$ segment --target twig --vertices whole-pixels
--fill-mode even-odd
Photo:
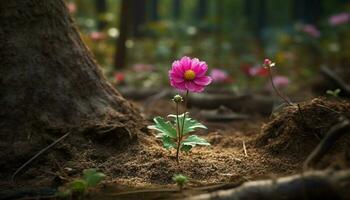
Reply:
[[[322,68],[321,66],[321,72],[336,83],[340,88],[340,89],[348,95],[350,95],[350,86],[340,77],[327,67],[323,66]]]
[[[64,135],[56,140],[52,143],[43,149],[41,150],[25,163],[15,171],[11,178],[11,179],[14,183],[14,180],[17,174],[22,170],[34,160],[46,151],[68,136],[71,132],[70,131],[68,132]]]
[[[341,136],[350,131],[350,123],[348,119],[344,119],[342,122],[334,126],[328,131],[326,135],[318,145],[309,156],[308,156],[303,165],[303,170],[305,171],[309,168],[311,164],[316,164],[329,150],[333,145]]]
[[[245,156],[248,157],[247,151],[246,148],[245,141],[243,139],[243,148]]]

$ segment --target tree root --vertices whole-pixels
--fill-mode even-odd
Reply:
[[[350,170],[343,170],[341,171],[312,171],[302,174],[279,178],[274,180],[264,180],[247,182],[236,188],[227,190],[223,190],[207,194],[204,194],[188,198],[187,200],[241,200],[250,199],[269,200],[273,199],[294,200],[305,199],[310,200],[317,199],[350,199],[350,191],[348,190],[350,183]]]

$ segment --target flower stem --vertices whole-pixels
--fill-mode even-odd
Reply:
[[[271,69],[271,67],[269,67],[269,70],[268,70],[271,83],[272,86],[277,95],[282,99],[290,106],[292,106],[292,103],[284,97],[276,87],[273,80],[273,75]]]
[[[181,129],[180,130],[179,116],[178,118],[179,114],[179,108],[178,104],[179,104],[177,101],[176,106],[176,113],[177,129],[177,146],[176,159],[178,164],[179,162],[179,151],[180,141],[181,143],[180,139],[181,135],[180,131]]]
[[[176,113],[177,118],[178,132],[178,139],[177,144],[176,159],[178,164],[179,162],[179,156],[181,144],[181,142],[183,138],[183,133],[185,121],[187,109],[187,103],[188,95],[189,91],[187,89],[186,94],[184,99],[185,109],[183,115],[184,115],[183,118],[182,122],[181,129],[180,128],[179,120],[178,115],[179,115],[178,110],[178,103],[176,108],[177,110],[177,115]]]

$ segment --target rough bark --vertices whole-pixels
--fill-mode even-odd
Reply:
[[[35,134],[39,134],[48,129],[57,129],[62,130],[74,128],[85,129],[109,127],[113,127],[117,134],[134,135],[141,127],[135,122],[141,119],[135,108],[118,93],[104,78],[93,56],[81,39],[73,20],[70,16],[63,0],[52,0],[48,1],[36,0],[13,0],[9,1],[0,1],[0,89],[1,93],[0,100],[1,109],[0,114],[0,135],[2,143],[11,138],[17,140]]]

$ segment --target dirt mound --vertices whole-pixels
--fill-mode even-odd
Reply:
[[[350,117],[350,103],[347,101],[340,101],[328,100],[321,98],[316,98],[310,101],[293,106],[287,107],[272,116],[272,120],[268,123],[263,125],[261,131],[261,136],[257,138],[256,145],[258,147],[263,147],[273,154],[278,155],[297,157],[301,159],[305,158],[319,143],[332,126],[340,122],[340,116]],[[340,143],[346,142],[350,143],[350,137],[345,136]],[[337,148],[343,145],[336,144]],[[344,153],[344,148],[342,150]]]

